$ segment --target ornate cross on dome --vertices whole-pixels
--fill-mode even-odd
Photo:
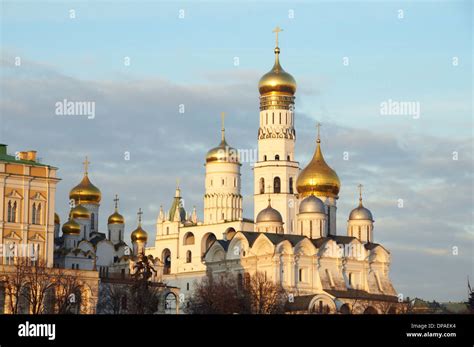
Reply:
[[[361,205],[362,203],[362,191],[363,185],[361,184],[358,185],[359,191],[359,199]]]
[[[278,40],[278,34],[284,30],[282,29],[278,26],[271,32],[274,32],[276,35],[276,46],[277,48],[279,43]]]
[[[137,214],[138,216],[138,221],[139,225],[141,225],[142,217],[143,213],[140,207]]]
[[[88,167],[90,163],[88,160],[88,158],[86,155],[85,160],[83,163],[84,165],[84,174],[86,174],[87,176],[88,172]]]
[[[317,129],[317,143],[320,143],[320,130],[321,124],[319,121],[316,125]]]
[[[115,203],[115,208],[117,211],[118,205],[118,203],[119,199],[117,194],[115,194],[115,199],[113,200]]]
[[[225,112],[221,112],[221,136],[223,141],[225,138],[225,128],[224,124],[225,116]]]

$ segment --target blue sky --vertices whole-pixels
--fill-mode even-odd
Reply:
[[[180,178],[187,205],[202,209],[204,154],[219,140],[219,113],[227,111],[227,137],[235,148],[252,148],[256,146],[258,111],[258,78],[273,66],[274,28],[277,24],[285,30],[280,34],[281,63],[298,81],[296,105],[297,157],[303,168],[314,150],[315,121],[322,121],[323,150],[328,161],[337,171],[343,184],[338,209],[338,233],[343,234],[348,213],[357,201],[357,183],[365,184],[366,200],[376,219],[376,239],[392,251],[392,277],[396,288],[407,295],[442,300],[465,300],[466,275],[473,277],[472,92],[472,5],[470,1],[416,2],[202,1],[196,2],[118,1],[45,2],[1,1],[1,59],[0,142],[9,144],[10,151],[35,148],[45,162],[59,167],[58,210],[64,220],[67,212],[67,192],[79,181],[83,156],[89,155],[91,162],[91,178],[103,191],[101,223],[103,229],[115,193],[119,194],[129,233],[134,228],[138,206],[144,208],[145,227],[154,236],[154,224],[160,203],[169,208],[176,177]],[[54,103],[65,98],[72,100],[91,100],[97,103],[97,117],[93,120],[54,117]],[[420,102],[421,117],[380,115],[380,103],[389,99]],[[252,218],[252,173],[249,164],[242,167],[245,216]],[[131,151],[133,160],[123,162],[123,151]],[[396,202],[401,197],[408,208],[397,209]],[[16,56],[22,57],[22,67],[12,66]],[[180,116],[177,106],[185,103],[187,112]],[[460,256],[451,255],[453,245],[461,248]],[[341,160],[344,151],[351,152],[351,161]],[[453,162],[452,151],[458,151],[460,160]],[[69,19],[69,9],[75,9],[76,19]],[[185,9],[185,19],[178,19],[179,9]],[[132,64],[124,67],[123,58],[129,56]],[[457,56],[459,64],[453,67],[452,58]],[[234,57],[239,57],[240,65],[234,67]],[[343,57],[349,57],[349,66],[343,64]],[[404,18],[398,19],[399,10],[403,10]],[[290,10],[295,11],[293,20],[288,15]]]

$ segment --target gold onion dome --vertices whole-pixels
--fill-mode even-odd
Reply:
[[[56,213],[55,213],[54,218],[54,222],[55,226],[56,224],[60,224],[60,218],[58,214]]]
[[[261,77],[259,84],[259,91],[261,95],[273,93],[281,93],[293,95],[295,94],[297,85],[295,80],[292,75],[286,72],[281,66],[279,60],[280,49],[277,46],[274,51],[275,53],[275,61],[274,65],[270,71]]]
[[[96,204],[100,203],[101,199],[101,192],[96,186],[92,184],[88,176],[88,162],[86,157],[86,161],[84,162],[85,168],[84,172],[84,176],[81,182],[70,191],[69,198],[77,202],[80,201],[85,204]]]
[[[220,162],[239,163],[238,152],[235,148],[230,147],[227,143],[225,139],[224,117],[224,113],[222,113],[222,122],[221,137],[221,141],[218,146],[211,149],[207,152],[206,159],[206,163],[215,162]]]
[[[70,213],[70,217],[73,219],[89,219],[91,218],[91,214],[87,208],[80,204],[78,204],[72,209]]]
[[[136,229],[132,232],[131,237],[132,242],[139,241],[147,242],[148,235],[147,232],[143,229],[142,228],[140,224]]]
[[[131,233],[131,238],[132,242],[140,241],[143,242],[147,242],[148,235],[146,231],[142,228],[141,223],[141,214],[142,216],[141,208],[138,213],[139,219],[138,227]]]
[[[115,208],[114,213],[109,216],[108,220],[108,224],[124,224],[125,222],[124,217],[119,213],[118,212],[118,200],[117,194],[115,200],[114,198],[115,204]]]
[[[318,137],[316,150],[308,165],[299,173],[296,184],[297,191],[302,198],[313,194],[317,195],[337,198],[339,193],[341,184],[338,176],[334,170],[325,162],[321,149],[319,135]]]
[[[108,220],[108,224],[124,224],[125,222],[124,217],[116,211],[111,215],[109,216]]]
[[[66,235],[80,235],[81,229],[80,225],[72,219],[70,219],[63,225],[62,230],[63,234]]]

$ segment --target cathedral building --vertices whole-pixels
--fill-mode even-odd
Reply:
[[[253,168],[254,178],[254,221],[243,218],[240,167],[238,151],[227,144],[223,126],[220,144],[208,152],[204,162],[206,167],[204,205],[204,220],[199,222],[195,208],[189,216],[184,209],[179,186],[167,214],[161,208],[157,219],[155,244],[146,250],[164,263],[163,280],[180,288],[183,294],[190,295],[196,282],[206,275],[233,274],[241,279],[258,272],[265,273],[266,278],[282,285],[291,299],[286,309],[291,312],[352,313],[387,313],[396,311],[398,300],[389,276],[390,254],[382,245],[374,242],[374,221],[371,211],[363,206],[361,185],[359,204],[349,214],[346,232],[341,233],[336,226],[337,204],[341,183],[337,173],[325,162],[318,129],[313,157],[302,170],[295,158],[296,133],[294,108],[297,85],[295,79],[281,67],[278,34],[281,30],[276,28],[275,60],[272,69],[261,78],[258,87],[260,95],[260,108],[258,122],[258,158]]]
[[[70,190],[69,196],[71,209],[67,220],[61,228],[62,233],[60,236],[60,225],[58,215],[55,227],[55,266],[62,268],[97,270],[101,277],[127,277],[134,272],[135,261],[138,255],[144,253],[148,235],[141,225],[141,209],[138,213],[138,224],[131,234],[131,248],[124,239],[125,225],[125,219],[119,212],[118,204],[119,200],[117,194],[114,199],[115,205],[113,213],[107,218],[107,233],[99,231],[99,215],[102,196],[100,189],[90,181],[88,169],[89,162],[86,157],[84,164],[85,168],[81,182]],[[162,273],[159,259],[154,259],[157,271],[153,280],[158,281]]]

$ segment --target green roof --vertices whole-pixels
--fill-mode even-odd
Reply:
[[[7,145],[5,144],[0,144],[0,162],[4,162],[20,164],[43,167],[48,167],[56,169],[55,167],[37,162],[37,161],[26,160],[22,160],[18,159],[13,155],[9,155],[7,152]]]

